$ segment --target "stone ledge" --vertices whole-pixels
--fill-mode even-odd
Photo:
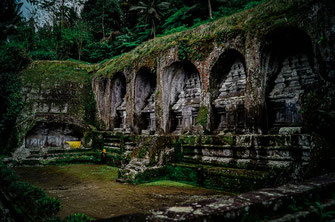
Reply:
[[[164,210],[154,211],[145,218],[149,221],[174,221],[178,220],[189,221],[210,221],[219,219],[233,221],[239,221],[246,213],[261,212],[265,217],[266,212],[272,212],[277,213],[294,201],[302,201],[305,199],[313,199],[316,195],[320,195],[321,191],[325,193],[331,190],[335,187],[335,174],[329,174],[298,184],[288,184],[275,188],[267,188],[238,195],[234,197],[228,198],[207,199],[196,203],[187,203],[170,208],[162,209]],[[176,208],[181,209],[187,208],[187,211],[175,211]]]
[[[109,219],[99,220],[100,221],[116,221],[120,222],[135,221],[240,221],[246,216],[252,215],[271,216],[278,215],[284,213],[285,217],[285,210],[290,204],[295,203],[300,204],[307,200],[314,200],[317,196],[322,197],[328,197],[330,191],[333,191],[335,187],[335,173],[332,173],[308,180],[299,184],[288,184],[275,188],[267,188],[242,194],[232,197],[214,197],[197,201],[190,201],[171,207],[159,210],[152,211],[148,214],[142,214],[126,215]]]

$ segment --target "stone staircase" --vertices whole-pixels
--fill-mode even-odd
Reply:
[[[31,148],[27,157],[21,159],[13,158],[7,158],[2,161],[6,163],[17,166],[41,165],[67,164],[76,163],[83,163],[94,162],[98,159],[97,152],[91,149],[85,148],[80,148],[67,150],[62,148]]]
[[[305,166],[309,162],[310,154],[311,138],[307,135],[236,135],[234,136],[221,136],[203,137],[191,143],[189,142],[182,141],[183,162],[192,163],[196,163],[216,165],[228,167],[254,169],[262,170],[273,169],[281,169],[289,167],[293,164],[298,164]]]
[[[113,133],[115,132],[107,131],[103,131],[105,132],[101,132],[103,139],[103,148],[106,149],[107,153],[111,153],[120,155],[123,154],[127,155],[127,154],[131,153],[136,146],[136,144],[133,137],[127,134]]]
[[[302,174],[310,159],[310,154],[311,138],[307,135],[235,135],[231,136],[206,136],[198,137],[192,136],[182,137],[178,140],[181,145],[181,158],[179,162],[174,163],[167,167],[166,175],[171,175],[169,179],[194,183],[205,187],[222,189],[227,191],[242,192],[282,184],[295,176]]]
[[[107,161],[103,162],[114,166],[120,166],[122,163],[123,154],[131,153],[135,146],[135,143],[133,142],[133,138],[128,135],[107,131],[96,132],[102,140],[102,144],[99,146],[93,145],[93,148],[84,148],[84,147],[72,149],[66,149],[58,147],[38,148],[25,148],[21,150],[19,155],[14,155],[14,157],[6,158],[2,160],[5,163],[12,165],[18,166],[41,165],[63,164],[80,163],[101,163],[101,158],[100,149],[106,149],[107,157]]]

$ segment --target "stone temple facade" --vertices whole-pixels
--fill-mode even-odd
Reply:
[[[126,169],[130,172],[136,171],[136,166],[165,164],[163,157],[176,147],[181,146],[183,161],[190,164],[201,163],[248,169],[271,170],[275,168],[298,169],[297,165],[310,165],[311,159],[319,149],[311,130],[306,125],[306,99],[315,88],[334,85],[335,73],[335,16],[335,7],[331,0],[315,1],[304,0],[292,1],[278,0],[275,5],[279,8],[260,5],[262,13],[257,8],[192,29],[169,36],[162,37],[146,42],[132,51],[111,60],[103,64],[87,65],[71,62],[60,62],[56,61],[36,62],[24,74],[25,79],[34,77],[42,70],[49,72],[39,79],[39,88],[30,87],[36,83],[32,82],[24,86],[25,101],[30,101],[29,109],[25,109],[17,127],[22,127],[19,143],[20,148],[27,150],[46,148],[63,148],[65,140],[81,140],[84,147],[119,149],[118,153],[152,159],[133,164],[134,168]],[[69,76],[47,86],[53,74],[59,72],[59,66],[68,66],[62,68]],[[165,153],[153,158],[160,148],[166,148]],[[142,147],[154,149],[140,156]],[[38,69],[43,63],[48,68]]]
[[[306,88],[316,83],[321,77],[314,44],[308,34],[297,27],[280,27],[265,35],[263,41],[272,42],[266,45],[261,41],[253,45],[247,45],[240,36],[227,42],[224,46],[216,46],[206,59],[201,61],[179,60],[177,47],[169,50],[166,55],[159,58],[159,64],[156,69],[150,70],[146,67],[142,67],[138,70],[125,70],[110,79],[97,77],[93,81],[93,87],[98,106],[98,116],[104,122],[102,129],[139,134],[175,135],[189,132],[193,134],[201,134],[206,130],[212,134],[233,133],[276,133],[288,131],[302,132],[302,119],[300,105],[301,96]],[[199,113],[201,106],[205,113],[205,117]],[[100,88],[106,80],[107,89]],[[205,121],[205,125],[199,126],[201,121]]]

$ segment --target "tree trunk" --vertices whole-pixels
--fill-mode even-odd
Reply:
[[[208,5],[209,15],[210,19],[213,19],[212,10],[211,4],[211,0],[208,0]]]
[[[153,30],[154,38],[156,38],[156,30],[155,21],[153,21]]]
[[[102,14],[102,25],[103,39],[105,39],[105,27],[104,23],[105,9],[105,1],[103,1]]]

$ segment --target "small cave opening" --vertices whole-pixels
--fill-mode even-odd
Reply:
[[[143,67],[136,73],[135,84],[135,113],[134,112],[135,118],[134,117],[135,130],[139,133],[149,134],[153,134],[156,129],[155,112],[155,104],[156,78],[156,73],[150,71],[147,67]]]
[[[126,79],[123,73],[116,73],[113,77],[111,81],[111,85],[110,87],[111,93],[110,97],[111,101],[111,128],[115,130],[116,129],[117,129],[121,130],[126,128],[126,97],[125,99],[126,91]]]
[[[317,80],[314,69],[314,59],[312,45],[310,38],[305,32],[293,27],[283,27],[275,30],[265,37],[261,53],[261,71],[264,73],[266,81],[265,100],[265,109],[266,117],[264,129],[270,133],[277,133],[283,127],[302,127],[302,117],[300,107],[300,97],[307,86],[313,83]]]
[[[25,137],[25,148],[64,148],[64,141],[80,141],[83,137],[83,131],[80,127],[70,124],[54,122],[40,122],[35,125],[27,134]]]
[[[246,85],[246,65],[244,56],[238,51],[234,49],[229,49],[222,53],[212,68],[210,78],[210,82],[211,102],[213,113],[211,121],[211,130],[215,133],[225,131],[243,132],[245,125],[245,116],[244,97]]]

